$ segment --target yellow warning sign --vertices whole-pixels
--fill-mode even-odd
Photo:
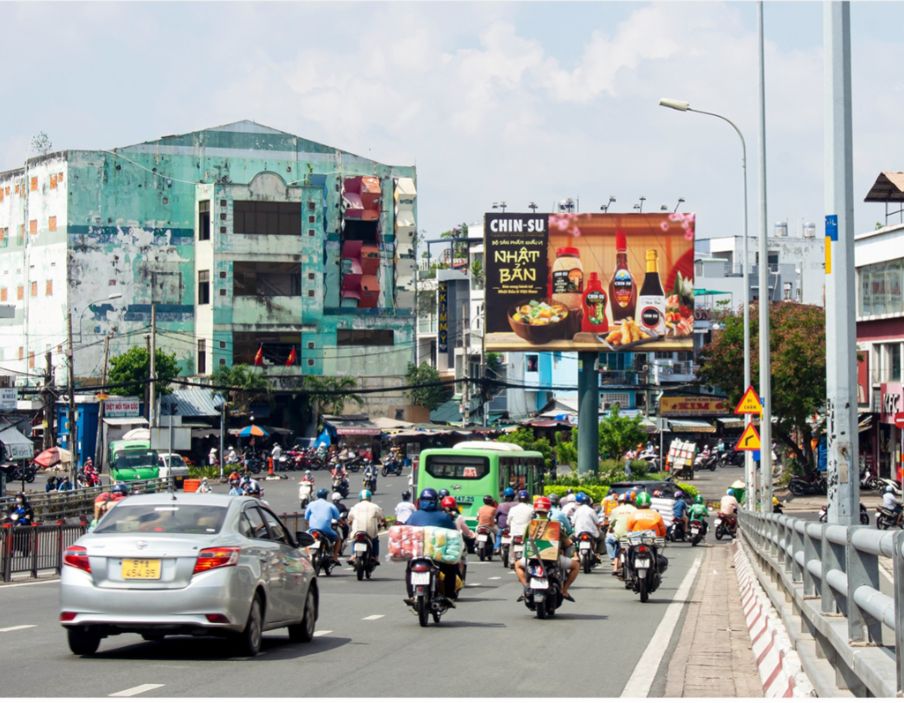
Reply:
[[[761,449],[761,439],[756,429],[752,423],[751,423],[746,426],[744,431],[735,446],[735,451],[755,451]]]
[[[747,389],[733,412],[738,415],[753,414],[761,415],[763,411],[758,395],[751,384]]]

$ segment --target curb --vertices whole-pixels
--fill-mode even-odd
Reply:
[[[763,684],[764,698],[814,697],[815,693],[813,686],[804,672],[799,658],[778,615],[757,580],[742,547],[736,541],[732,546],[734,553],[735,572],[740,591],[741,604],[752,644],[752,653]]]

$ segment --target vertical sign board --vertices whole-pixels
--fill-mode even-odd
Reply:
[[[439,282],[437,289],[438,330],[438,340],[437,349],[439,353],[448,353],[448,333],[449,329],[448,312],[448,282]]]
[[[15,411],[17,402],[17,388],[0,388],[0,411]]]

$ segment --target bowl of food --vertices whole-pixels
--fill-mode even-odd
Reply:
[[[573,336],[576,323],[578,330],[580,325],[579,311],[570,309],[562,303],[551,299],[531,299],[514,306],[508,310],[508,319],[513,332],[520,337],[533,344],[545,344],[553,340],[562,339],[569,339]]]

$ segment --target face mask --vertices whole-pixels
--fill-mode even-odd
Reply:
[[[18,505],[22,505],[23,503],[23,499],[17,497],[16,502]]]

